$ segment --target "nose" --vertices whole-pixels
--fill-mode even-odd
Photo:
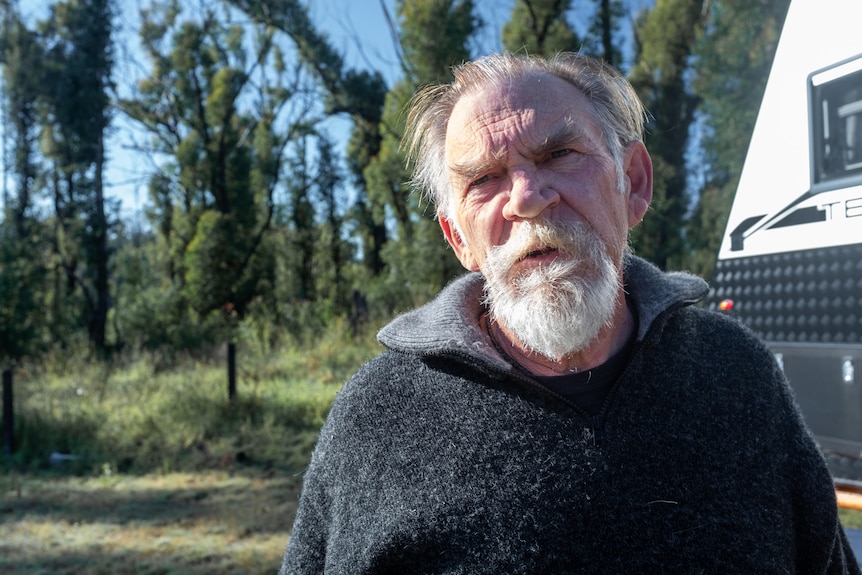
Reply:
[[[545,184],[539,176],[535,168],[513,170],[511,174],[511,187],[508,199],[503,209],[503,216],[510,221],[516,221],[536,218],[546,209],[556,206],[560,201],[560,196],[555,190]]]

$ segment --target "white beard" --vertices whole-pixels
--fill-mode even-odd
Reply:
[[[523,223],[507,242],[490,250],[482,268],[485,279],[485,302],[489,307],[492,319],[504,325],[519,342],[529,350],[555,361],[582,350],[595,340],[602,328],[611,324],[620,288],[620,278],[617,268],[597,235],[582,222],[559,223],[542,221]],[[549,265],[542,265],[522,273],[513,273],[512,268],[522,257],[534,250],[546,247],[558,248],[562,256]]]

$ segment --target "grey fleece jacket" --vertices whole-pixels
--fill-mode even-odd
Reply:
[[[473,273],[455,281],[428,305],[398,317],[378,334],[388,350],[362,367],[340,392],[323,429],[305,478],[301,502],[280,573],[285,574],[575,574],[760,574],[860,573],[838,520],[833,485],[816,445],[804,425],[785,380],[767,347],[737,322],[689,305],[706,295],[706,283],[688,274],[665,274],[639,258],[626,259],[625,284],[639,314],[639,333],[629,362],[597,417],[590,417],[530,379],[517,374],[485,339],[476,319],[481,315],[482,277]]]

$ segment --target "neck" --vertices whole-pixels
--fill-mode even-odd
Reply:
[[[499,322],[486,322],[490,337],[497,350],[529,374],[541,376],[561,375],[589,370],[602,364],[624,347],[631,336],[635,325],[634,319],[626,303],[624,293],[620,292],[615,307],[614,315],[611,324],[603,327],[597,336],[586,348],[579,350],[559,359],[551,359],[532,351],[518,340],[505,325]]]

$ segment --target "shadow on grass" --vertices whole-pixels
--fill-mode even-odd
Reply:
[[[221,472],[138,477],[116,477],[99,479],[18,477],[16,485],[7,480],[0,497],[0,572],[25,574],[106,573],[185,573],[192,574],[275,573],[288,538],[296,509],[301,481],[300,477],[253,471],[245,474]]]
[[[40,575],[44,574],[59,575],[272,575],[277,571],[280,564],[280,558],[265,560],[259,557],[241,565],[231,564],[228,557],[217,553],[207,554],[195,559],[181,553],[157,554],[147,551],[136,553],[125,551],[109,551],[101,550],[97,552],[70,553],[66,551],[49,551],[40,556],[18,557],[7,556],[0,560],[0,565],[5,573],[20,575]]]
[[[20,485],[10,485],[0,502],[0,525],[25,519],[36,521],[47,520],[69,524],[101,523],[119,526],[148,524],[152,526],[210,524],[230,529],[242,534],[273,532],[282,532],[291,527],[302,479],[297,476],[280,477],[255,472],[249,476],[230,474],[179,474],[160,477],[117,478],[113,480],[41,479],[18,478]]]

